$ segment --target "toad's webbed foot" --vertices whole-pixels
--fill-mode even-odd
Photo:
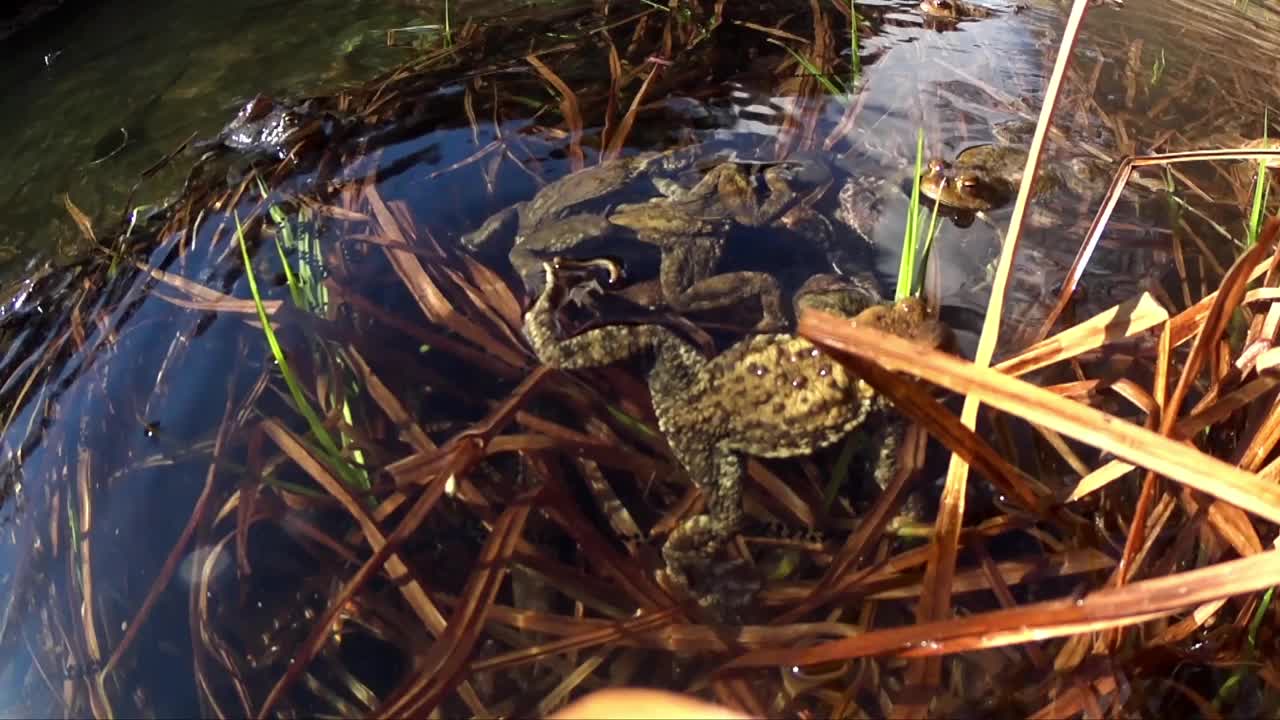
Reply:
[[[700,609],[716,622],[738,623],[743,611],[751,605],[762,586],[760,575],[752,565],[741,560],[717,558],[730,532],[718,526],[711,515],[703,514],[689,519],[672,532],[662,550],[665,566],[663,571],[676,591],[695,600]]]
[[[756,568],[748,562],[734,559],[724,559],[710,564],[698,572],[696,580],[692,585],[679,584],[679,591],[694,600],[702,616],[707,620],[716,623],[736,625],[742,623],[763,585],[762,579]]]
[[[568,281],[581,281],[583,268],[604,268],[610,270],[610,277],[618,277],[617,264],[607,260],[574,261],[558,260],[542,262],[545,285],[534,304],[525,315],[523,331],[537,357],[547,365],[563,369],[580,369],[604,366],[647,351],[667,349],[672,356],[697,358],[698,351],[666,328],[656,325],[600,327],[570,338],[560,338],[556,315],[567,293],[572,291]]]

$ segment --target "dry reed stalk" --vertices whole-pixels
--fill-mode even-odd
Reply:
[[[990,365],[998,336],[1009,279],[1041,152],[1088,1],[1074,0],[1062,38],[1023,172],[1023,180],[1016,199],[993,282],[990,301],[975,356],[975,365],[983,369]],[[917,613],[918,622],[925,623],[943,618],[950,613],[950,586],[954,575],[959,536],[962,525],[969,464],[954,454],[948,471],[931,548],[933,552],[926,570],[925,587]],[[936,658],[913,666],[908,673],[908,685],[935,688],[941,679],[941,664]],[[967,396],[962,410],[961,422],[970,429],[975,428],[980,402],[977,397]]]

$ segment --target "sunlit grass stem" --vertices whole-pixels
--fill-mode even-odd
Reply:
[[[850,87],[856,87],[860,79],[861,73],[859,29],[859,18],[855,0],[850,0],[850,60],[851,68]]]
[[[1270,161],[1268,158],[1260,158],[1257,162],[1257,169],[1255,186],[1249,219],[1247,247],[1252,247],[1256,242],[1261,228],[1269,191],[1269,172],[1268,165]],[[1266,140],[1269,121],[1268,112],[1264,109],[1263,139]]]
[[[926,234],[922,241],[920,234],[920,187],[924,163],[924,134],[922,128],[918,132],[914,175],[906,222],[897,284],[894,295],[895,300],[901,300],[917,292],[922,285],[924,272],[937,228],[938,209],[939,203],[935,200]]]
[[[246,275],[259,320],[272,355],[280,369],[296,408],[303,416],[330,467],[336,471],[350,487],[360,487],[364,484],[352,466],[344,460],[338,448],[321,419],[308,401],[296,376],[291,369],[267,315],[256,281],[244,236],[244,230],[237,212],[234,216],[236,227],[236,238],[241,250]]]

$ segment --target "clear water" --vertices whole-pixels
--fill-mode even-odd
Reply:
[[[364,79],[414,56],[414,49],[386,46],[388,29],[441,23],[444,4],[353,0],[322,0],[307,2],[236,0],[215,3],[142,1],[124,7],[111,3],[88,3],[51,29],[22,34],[0,48],[0,146],[0,204],[0,241],[17,253],[16,266],[55,253],[72,257],[84,246],[63,205],[62,194],[102,224],[118,218],[139,175],[192,135],[211,137],[255,94],[303,96]],[[191,159],[185,156],[147,183],[133,199],[134,205],[162,201],[178,191]],[[454,12],[478,12],[486,6],[477,3],[454,3]],[[416,33],[424,41],[438,44],[438,30]]]
[[[63,683],[82,689],[93,668],[41,664],[74,648],[87,657],[78,629],[57,624],[85,616],[63,589],[74,586],[79,556],[68,550],[64,514],[79,498],[71,467],[88,467],[95,479],[93,597],[106,651],[118,641],[187,518],[209,468],[207,453],[182,458],[180,450],[214,438],[228,398],[242,398],[265,366],[261,334],[238,317],[201,318],[140,292],[144,280],[133,278],[134,301],[112,315],[111,332],[92,327],[86,348],[26,395],[4,437],[5,541],[0,547],[0,587],[14,590],[0,614],[0,697],[22,697],[0,705],[3,716],[58,711]],[[210,136],[256,93],[303,95],[357,82],[405,58],[410,51],[383,47],[386,28],[434,22],[444,11],[410,4],[320,1],[309,3],[133,4],[127,13],[107,2],[86,10],[64,26],[1,50],[0,157],[1,238],[18,249],[10,268],[84,248],[60,201],[63,193],[100,221],[121,212],[138,174],[193,133]],[[697,136],[767,158],[792,117],[814,112],[813,141],[845,177],[912,161],[917,130],[924,130],[926,153],[946,157],[995,137],[994,123],[1036,116],[1064,13],[1052,3],[994,4],[997,16],[943,33],[923,27],[906,0],[858,3],[877,33],[863,39],[864,77],[851,104],[774,92],[777,79],[752,71],[747,58],[721,57],[693,97],[654,98],[651,110],[664,119],[637,129],[635,147]],[[1108,157],[1196,146],[1225,129],[1261,135],[1263,107],[1278,105],[1266,77],[1255,74],[1277,51],[1272,6],[1127,0],[1125,7],[1092,9],[1076,55],[1071,81],[1081,88],[1054,118],[1070,145],[1089,144]],[[486,117],[474,136],[459,105],[452,120],[383,149],[379,191],[388,201],[401,200],[422,223],[422,235],[449,244],[492,212],[531,195],[538,184],[513,163],[457,165],[497,136]],[[126,662],[116,711],[178,716],[202,711],[192,679],[194,637],[186,607],[188,590],[205,575],[222,595],[217,624],[246,633],[272,625],[239,597],[227,523],[199,538]],[[1170,273],[1169,232],[1159,207],[1130,202],[1118,217],[1139,230],[1113,235],[1095,259],[1091,305],[1100,308],[1131,294],[1137,283]],[[963,229],[945,221],[938,243],[939,295],[950,308],[976,313],[986,306],[985,277],[1006,213]],[[1071,257],[1100,196],[1082,198],[1065,221],[1037,226],[1026,239],[1015,289],[1017,314],[1048,292]],[[333,588],[289,585],[272,576],[273,560],[285,566],[298,538],[264,523],[254,526],[255,547],[272,547],[249,578],[250,598],[308,607]],[[530,122],[514,119],[501,128],[506,137],[526,133],[523,161],[545,179],[568,172],[562,138],[531,140]],[[896,198],[872,238],[881,276],[892,274],[906,198]],[[191,160],[186,158],[149,180],[132,202],[156,202],[177,192]],[[131,143],[104,162],[91,163],[124,127]],[[156,265],[204,279],[207,269],[158,257]],[[604,66],[577,68],[572,82],[607,81]],[[390,686],[411,670],[388,662],[381,680]],[[261,638],[243,637],[241,651],[265,656]],[[1216,194],[1221,178],[1207,170],[1194,176]],[[499,8],[466,4],[452,8],[457,17]],[[231,274],[227,290],[246,298],[243,280]],[[457,101],[456,87],[441,87],[440,103]],[[428,638],[398,639],[421,652]],[[85,452],[72,463],[62,453],[69,447]],[[834,131],[847,112],[854,118],[845,131]],[[318,517],[323,509],[305,508],[298,517]],[[296,641],[297,628],[273,628]]]

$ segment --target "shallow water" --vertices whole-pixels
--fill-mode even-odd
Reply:
[[[155,296],[148,277],[123,271],[106,292],[31,315],[42,335],[25,353],[37,358],[55,343],[74,344],[27,393],[2,392],[22,399],[3,437],[6,541],[0,548],[0,586],[13,590],[0,618],[0,690],[17,700],[0,715],[57,709],[63,680],[80,688],[93,676],[87,639],[59,623],[97,613],[105,657],[121,638],[208,477],[223,478],[215,502],[228,504],[247,463],[261,461],[243,433],[212,477],[209,459],[224,414],[249,425],[267,416],[295,417],[283,391],[254,395],[257,381],[275,372],[250,314],[189,312]],[[405,56],[377,42],[386,26],[420,23],[434,14],[405,4],[312,3],[301,21],[288,3],[225,4],[176,20],[153,7],[127,16],[104,5],[14,49],[0,76],[13,90],[0,99],[0,113],[17,121],[3,126],[0,195],[8,200],[0,231],[22,249],[10,268],[81,245],[57,198],[62,192],[99,219],[121,211],[134,177],[192,133],[210,135],[256,92],[304,95],[368,77]],[[653,119],[636,129],[629,151],[696,140],[730,147],[745,157],[773,158],[781,147],[808,147],[830,158],[838,179],[899,170],[913,162],[917,130],[924,130],[926,154],[947,157],[995,138],[995,124],[1036,115],[1063,17],[1056,5],[993,4],[996,16],[942,32],[925,27],[906,1],[858,3],[872,32],[862,40],[864,74],[848,100],[776,91],[779,80],[730,52],[707,59],[707,75],[647,104]],[[1054,120],[1067,135],[1053,148],[1089,146],[1108,157],[1193,146],[1229,124],[1240,134],[1261,126],[1261,107],[1275,103],[1267,83],[1249,80],[1249,69],[1274,53],[1273,11],[1267,6],[1128,0],[1122,9],[1105,6],[1090,11],[1072,77],[1080,86]],[[193,665],[217,676],[220,661],[197,652],[186,603],[208,584],[209,616],[235,640],[227,655],[281,668],[272,643],[296,644],[333,586],[324,581],[352,570],[343,560],[323,567],[306,525],[276,526],[282,516],[321,527],[334,508],[316,499],[291,507],[269,504],[248,520],[254,572],[238,566],[230,505],[218,524],[205,524],[110,690],[122,715],[147,709],[173,716],[207,712],[191,679]],[[389,204],[400,200],[419,224],[419,242],[449,246],[499,208],[530,197],[541,183],[570,171],[566,137],[513,110],[497,128],[483,111],[473,128],[463,112],[463,81],[434,87],[428,104],[443,110],[423,131],[386,145],[348,177],[379,169],[377,191]],[[1121,207],[1114,222],[1133,226],[1110,234],[1086,275],[1086,313],[1129,297],[1140,284],[1169,278],[1172,229],[1161,203],[1141,194]],[[361,328],[354,342],[448,431],[483,416],[513,378],[487,376],[488,368],[449,367],[458,374],[424,392],[415,371],[429,364],[398,330]],[[944,220],[938,243],[936,293],[970,339],[987,299],[987,276],[1008,208],[964,228]],[[1066,211],[1027,233],[1008,316],[1015,326],[1034,324],[1100,199],[1100,192],[1048,210]],[[151,257],[152,265],[245,299],[247,283],[205,225],[186,256],[165,245]],[[459,508],[415,546],[427,582],[455,594],[470,568],[449,550],[472,532]],[[412,669],[397,651],[430,647],[429,637],[386,637],[365,628],[370,671],[359,676],[381,697]],[[870,240],[877,272],[886,285],[894,273],[907,199],[892,194]],[[132,202],[154,201],[176,193],[190,159],[155,176]],[[607,67],[590,59],[559,68],[574,89],[607,83]],[[92,166],[96,145],[121,127],[132,129],[122,152]],[[326,677],[351,691],[350,704],[297,704],[295,711],[362,710],[356,681]],[[803,264],[775,247],[744,247],[736,260],[748,264],[762,257]],[[78,607],[66,588],[77,588],[91,567],[93,608]],[[533,75],[520,65],[492,75],[523,92]],[[511,156],[470,159],[500,136],[512,141]],[[398,281],[384,274],[380,286],[357,288],[380,300],[394,294]],[[386,588],[374,599],[387,618],[405,611]],[[98,306],[109,308],[108,321],[71,331]],[[420,308],[387,300],[407,321],[422,323]],[[244,682],[255,702],[264,698],[263,672]],[[66,530],[91,501],[92,527]],[[590,123],[584,130],[588,163],[600,128]],[[265,245],[256,262],[273,272],[274,250]],[[236,716],[235,688],[216,692]],[[1223,178],[1193,172],[1210,190]],[[277,606],[298,610],[295,617],[272,617]],[[341,225],[333,222],[325,239],[340,239]],[[855,247],[864,241],[845,231],[841,241]],[[1180,82],[1192,84],[1159,109]],[[364,40],[353,53],[342,51],[352,37]],[[1260,117],[1241,114],[1247,96]],[[166,18],[158,28],[136,18]],[[48,67],[43,54],[61,50]],[[1227,243],[1210,237],[1211,252]],[[1142,139],[1165,137],[1159,148]],[[830,194],[819,209],[833,211]]]
[[[103,226],[122,216],[128,194],[141,173],[193,135],[211,137],[255,94],[298,96],[320,92],[363,79],[412,57],[413,49],[386,46],[388,29],[440,23],[443,4],[323,0],[306,4],[276,0],[232,0],[215,3],[172,3],[144,0],[125,9],[110,3],[85,3],[50,29],[43,25],[0,46],[0,118],[0,166],[7,169],[0,181],[0,242],[11,260],[6,278],[34,257],[73,256],[85,246],[62,203],[63,193]],[[177,193],[192,158],[186,157],[158,174],[133,197],[133,205],[163,201]],[[420,40],[438,45],[440,29],[401,34],[399,43]],[[454,3],[454,11],[474,12],[502,7],[498,3]]]

